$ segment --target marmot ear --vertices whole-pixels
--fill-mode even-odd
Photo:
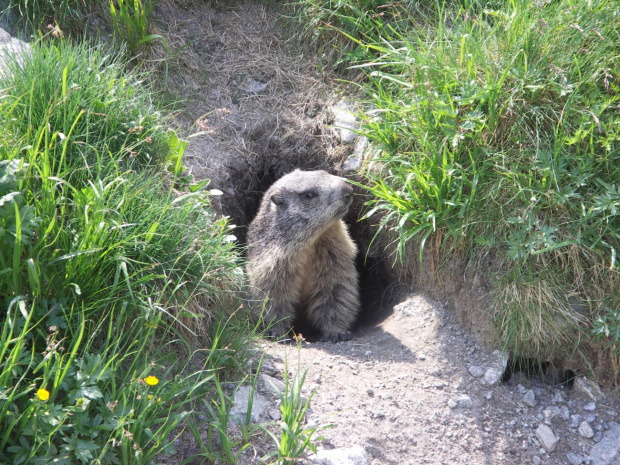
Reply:
[[[275,204],[279,206],[283,205],[284,203],[284,198],[280,191],[275,191],[271,196],[271,201]]]

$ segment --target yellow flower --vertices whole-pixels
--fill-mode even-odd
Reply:
[[[151,400],[155,399],[154,398],[154,396],[152,395],[148,395],[148,399]]]
[[[151,375],[147,377],[143,380],[150,386],[154,386],[158,384],[159,383],[159,379],[156,377],[152,375]]]
[[[44,389],[39,389],[36,394],[38,398],[42,401],[46,401],[48,400],[50,396],[50,392],[48,390]]]

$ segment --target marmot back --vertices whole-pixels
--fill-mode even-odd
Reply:
[[[304,171],[296,170],[280,179],[270,187],[264,195],[258,214],[250,225],[248,233],[247,272],[250,288],[250,295],[256,307],[261,309],[264,299],[268,297],[266,321],[275,323],[271,331],[278,336],[289,332],[294,318],[302,311],[305,318],[322,331],[324,340],[344,340],[350,338],[350,330],[359,310],[358,278],[354,263],[357,250],[342,219],[351,204],[353,189],[344,179],[331,175],[324,171]]]

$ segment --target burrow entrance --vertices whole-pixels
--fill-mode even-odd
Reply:
[[[323,124],[316,124],[311,128],[302,128],[293,120],[283,121],[265,120],[245,135],[246,147],[249,149],[240,166],[228,171],[225,183],[213,178],[211,186],[222,190],[221,213],[230,217],[233,224],[237,226],[234,232],[241,247],[246,244],[247,227],[256,215],[264,192],[279,178],[297,168],[304,170],[324,170],[335,175],[356,179],[354,175],[343,174],[342,166],[350,152],[349,147],[340,145],[331,128]],[[357,264],[362,306],[356,328],[377,324],[391,313],[392,298],[398,285],[392,265],[393,259],[380,253],[366,254],[376,231],[368,221],[360,221],[364,210],[364,203],[367,199],[361,189],[356,188],[356,197],[345,219],[352,237],[359,249]],[[312,334],[301,322],[300,330]],[[327,108],[324,120],[330,121]]]

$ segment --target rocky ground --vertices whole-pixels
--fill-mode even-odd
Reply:
[[[318,446],[326,454],[346,454],[343,449],[355,458],[347,459],[342,455],[335,459],[311,458],[314,463],[345,464],[620,464],[620,402],[617,396],[605,397],[597,385],[579,376],[568,388],[566,384],[553,385],[544,376],[527,376],[519,371],[503,382],[506,377],[506,355],[484,347],[452,321],[450,310],[420,294],[409,295],[394,307],[393,314],[376,326],[360,329],[350,342],[334,343],[304,343],[301,348],[266,342],[263,349],[273,361],[267,363],[266,373],[281,379],[285,361],[290,372],[307,367],[306,393],[314,392],[308,417],[309,424],[331,422],[335,427],[320,432],[326,438]],[[277,400],[265,401],[263,418],[270,421],[277,417]],[[269,381],[263,378],[263,385],[268,387],[263,395],[269,400]]]

